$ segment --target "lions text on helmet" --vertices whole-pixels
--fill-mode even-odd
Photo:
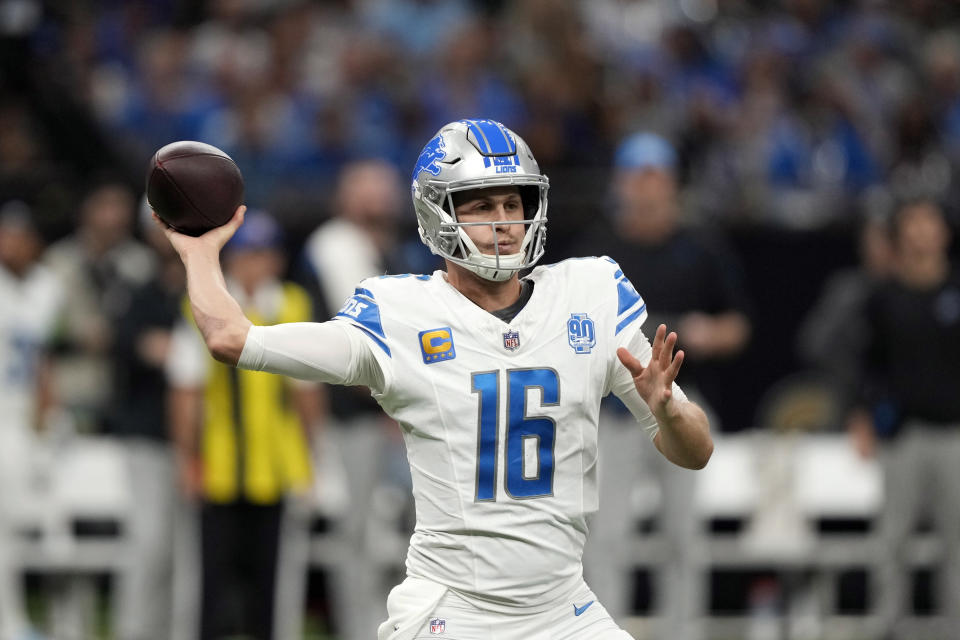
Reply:
[[[446,125],[430,140],[421,152],[413,172],[412,195],[422,241],[436,254],[469,270],[488,281],[504,281],[520,270],[534,265],[543,254],[545,244],[548,179],[542,173],[527,144],[517,134],[493,120],[477,119],[453,122]],[[454,203],[454,194],[468,190],[485,189],[493,187],[517,187],[522,203],[523,219],[504,221],[466,222],[457,218]],[[503,225],[523,225],[526,230],[517,250],[507,253],[501,252],[501,246],[514,246],[502,243],[496,234],[496,227]],[[468,226],[491,226],[493,238],[489,248],[477,245],[467,232]]]

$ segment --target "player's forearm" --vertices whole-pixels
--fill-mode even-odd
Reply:
[[[187,289],[194,318],[207,346],[215,359],[234,366],[238,362],[249,329],[252,324],[245,316],[240,306],[227,290],[217,253],[196,251],[182,256],[187,272]]]
[[[700,469],[707,465],[713,451],[713,442],[710,433],[708,420],[702,409],[693,401],[684,401],[678,405],[678,411],[675,417],[658,419],[659,431],[655,439],[655,444],[664,456],[673,463],[689,469]]]

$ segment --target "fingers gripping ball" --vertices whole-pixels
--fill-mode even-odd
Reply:
[[[192,236],[198,236],[211,229],[227,223],[243,200],[243,179],[239,168],[227,154],[212,145],[193,141],[177,141],[160,148],[151,159],[147,174],[146,194],[150,206],[164,222],[177,231]]]

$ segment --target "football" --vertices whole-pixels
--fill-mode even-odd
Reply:
[[[147,171],[146,188],[147,199],[151,207],[164,222],[177,231],[192,236],[196,236],[228,222],[243,201],[243,179],[239,168],[225,152],[211,145],[194,141],[177,141],[164,146],[153,155]]]

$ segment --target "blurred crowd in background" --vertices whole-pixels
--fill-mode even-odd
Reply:
[[[244,171],[249,203],[272,211],[292,227],[308,228],[326,213],[328,188],[339,167],[351,159],[378,156],[408,172],[423,142],[444,123],[473,113],[507,123],[528,140],[548,174],[572,171],[589,185],[587,169],[604,171],[620,138],[639,128],[657,131],[675,142],[681,158],[681,178],[692,218],[725,225],[754,224],[804,228],[853,222],[862,198],[878,187],[928,190],[949,201],[956,200],[955,161],[960,149],[960,46],[951,23],[959,11],[951,2],[913,0],[903,2],[792,0],[770,3],[745,0],[623,1],[371,0],[314,2],[243,0],[48,3],[22,0],[3,2],[2,196],[30,199],[53,233],[65,233],[75,222],[76,203],[94,177],[110,171],[139,186],[141,168],[155,149],[176,139],[201,139],[229,151]],[[584,217],[564,207],[555,251],[561,251]],[[603,209],[602,184],[590,190],[595,209]]]
[[[721,432],[771,427],[841,429],[857,396],[863,331],[854,309],[872,281],[891,274],[894,257],[887,225],[898,203],[923,200],[934,204],[946,244],[960,212],[960,5],[942,0],[581,0],[206,0],[0,1],[0,237],[4,268],[17,274],[39,259],[58,277],[41,304],[49,346],[51,392],[45,417],[84,433],[138,435],[167,442],[166,425],[147,409],[164,382],[170,336],[156,334],[134,347],[126,330],[150,323],[146,308],[169,330],[177,315],[183,276],[141,201],[148,158],[172,140],[197,139],[224,149],[245,175],[246,203],[280,225],[250,246],[278,251],[264,278],[296,280],[311,297],[314,318],[331,317],[359,279],[384,272],[429,272],[441,265],[420,245],[406,183],[421,146],[442,124],[468,116],[498,119],[526,139],[551,183],[546,263],[589,251],[618,258],[653,311],[680,328],[680,346],[688,349],[688,384],[705,396]],[[381,419],[368,397],[351,392],[331,395],[323,406],[331,424],[370,424],[369,429],[340,430],[343,443],[374,469],[351,470],[355,504],[369,505],[377,472],[401,488],[406,480],[398,440],[380,435]],[[658,182],[625,182],[624,172],[649,169],[667,176]],[[691,234],[677,253],[661,242],[677,228]],[[352,585],[358,603],[381,597],[372,585]],[[652,228],[640,218],[659,207],[671,213]],[[353,576],[369,573],[360,546]],[[364,455],[375,447],[389,454],[382,464]],[[180,468],[180,487],[192,481]],[[699,256],[687,273],[687,255]]]
[[[862,220],[888,215],[892,199],[921,192],[944,203],[951,222],[958,207],[957,157],[960,152],[960,40],[952,22],[960,11],[954,3],[932,0],[899,2],[792,0],[772,3],[737,0],[528,2],[391,0],[304,2],[243,0],[47,3],[31,0],[0,3],[3,92],[0,102],[0,201],[27,201],[50,241],[74,231],[82,201],[96,184],[116,179],[139,197],[149,156],[162,145],[177,139],[200,139],[228,151],[244,172],[248,205],[271,212],[289,232],[288,253],[298,255],[304,237],[331,214],[331,192],[339,169],[352,160],[378,157],[409,173],[421,145],[443,124],[461,117],[488,117],[506,123],[527,139],[552,182],[547,262],[562,259],[576,250],[584,233],[613,222],[608,170],[619,141],[639,129],[659,133],[675,145],[684,222],[728,230],[760,315],[753,341],[741,360],[757,393],[804,364],[787,344],[830,271],[857,262],[855,232]],[[377,223],[397,233],[397,251],[411,271],[429,271],[437,264],[417,248],[410,206],[403,201],[396,215]],[[722,411],[726,430],[754,426],[756,403],[739,399]],[[771,305],[768,296],[784,299],[783,280],[798,281],[791,297]]]

